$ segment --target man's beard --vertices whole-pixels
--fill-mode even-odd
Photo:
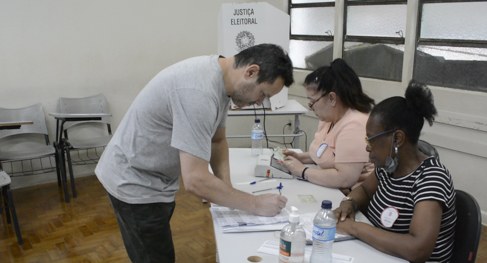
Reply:
[[[250,84],[245,84],[237,90],[231,98],[234,104],[240,107],[255,104],[256,101],[250,101],[248,100],[246,94],[247,96],[250,92],[251,94],[255,88],[255,86],[256,85],[248,83]]]

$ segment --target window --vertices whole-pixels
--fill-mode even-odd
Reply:
[[[323,65],[327,65],[333,60],[333,37],[335,13],[334,0],[323,1],[313,0],[289,0],[289,12],[291,20],[290,41],[290,51],[289,53],[295,68],[308,69],[313,70]]]
[[[404,34],[406,26],[407,1],[349,1],[345,1],[346,7],[345,26],[343,50],[343,57],[356,72],[359,76],[366,77],[397,81],[401,81],[402,73],[404,50]]]
[[[487,27],[484,27],[487,23],[487,1],[421,1],[419,7],[418,32],[418,42],[415,57],[414,78],[422,82],[433,85],[480,91],[487,92]]]
[[[340,54],[361,77],[408,82],[410,77],[429,85],[487,92],[487,29],[487,0],[419,0],[413,4],[405,0],[344,0],[343,5],[335,6],[335,1],[289,0],[289,13],[291,17],[290,40],[290,56],[296,68],[312,70],[322,65],[328,65],[334,58],[333,48],[341,48],[334,55]],[[409,68],[403,70],[404,55],[408,56],[407,61],[414,61],[414,65],[406,63]],[[343,39],[334,39],[335,32],[341,33],[343,29]],[[405,38],[409,38],[407,51],[417,50],[405,54]],[[406,25],[415,26],[414,30],[410,28],[406,29]],[[402,76],[404,70],[408,75]],[[334,40],[336,45],[342,45],[333,47]],[[412,14],[409,18],[408,11]]]

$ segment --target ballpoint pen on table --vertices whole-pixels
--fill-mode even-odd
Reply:
[[[250,185],[253,185],[259,182],[265,181],[270,179],[272,178],[266,178],[259,180],[250,182]]]
[[[279,194],[281,194],[281,191],[283,187],[282,183],[280,182],[278,186],[276,187],[264,189],[254,191],[251,193],[256,193],[260,192],[267,191],[275,189],[278,189],[279,190]]]

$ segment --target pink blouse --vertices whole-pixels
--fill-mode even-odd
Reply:
[[[374,165],[370,163],[365,141],[366,133],[365,127],[369,115],[349,108],[342,118],[331,128],[331,122],[326,122],[320,121],[313,140],[310,145],[309,150],[310,157],[319,167],[324,169],[331,168],[335,168],[335,163],[342,163],[361,162],[365,163],[358,182],[362,182],[370,173],[374,169]]]

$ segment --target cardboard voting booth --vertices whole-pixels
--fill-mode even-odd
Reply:
[[[232,56],[241,51],[247,48],[258,44],[267,43],[275,44],[281,46],[287,53],[289,50],[289,27],[290,19],[288,14],[265,2],[257,2],[255,3],[224,3],[221,7],[218,20],[218,54],[225,56]],[[264,107],[272,110],[282,107],[287,103],[288,97],[288,92],[286,87],[282,91],[269,99],[264,100]],[[245,108],[253,109],[253,105]],[[234,110],[236,106],[232,104]]]

